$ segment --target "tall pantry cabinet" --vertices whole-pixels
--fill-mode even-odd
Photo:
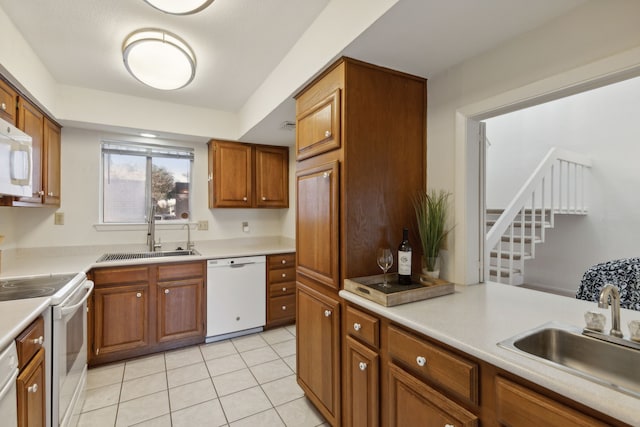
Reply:
[[[426,136],[426,80],[347,58],[340,58],[296,96],[296,187],[297,355],[298,382],[308,397],[332,426],[341,425],[343,412],[341,395],[343,348],[341,318],[342,302],[338,295],[344,279],[381,273],[376,262],[376,249],[381,246],[397,247],[401,240],[403,227],[414,227],[412,196],[425,188]],[[414,270],[419,271],[419,252],[414,250]]]

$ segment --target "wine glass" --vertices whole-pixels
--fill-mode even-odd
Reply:
[[[391,287],[387,282],[386,274],[393,264],[393,256],[390,248],[379,248],[377,252],[377,263],[379,267],[383,270],[383,280],[382,287]]]

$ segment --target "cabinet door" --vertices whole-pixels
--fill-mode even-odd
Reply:
[[[296,219],[297,229],[296,249],[297,265],[297,271],[333,288],[339,289],[338,252],[339,214],[339,163],[335,161],[326,164],[301,170],[296,173],[297,205]]]
[[[453,425],[457,427],[465,427],[478,426],[478,418],[473,414],[449,399],[436,390],[423,383],[392,363],[389,363],[389,427],[440,427],[448,425]]]
[[[0,79],[0,117],[7,121],[13,125],[17,124],[16,123],[16,109],[17,93],[6,83]]]
[[[17,398],[18,420],[18,427],[44,427],[46,422],[45,416],[46,412],[45,366],[44,349],[40,349],[31,361],[19,375],[17,379]]]
[[[158,342],[163,342],[198,336],[204,336],[204,327],[203,314],[204,310],[203,299],[204,280],[200,278],[158,283],[157,310],[157,324]]]
[[[345,385],[344,389],[345,397],[345,422],[347,426],[362,427],[377,427],[379,423],[379,357],[377,353],[347,335],[346,342],[344,371]]]
[[[60,179],[61,169],[60,171],[61,153],[61,128],[45,117],[44,126],[44,146],[43,176],[44,180],[43,184],[44,198],[44,203],[50,205],[60,205],[61,188]]]
[[[42,186],[43,178],[42,172],[43,152],[44,148],[43,143],[44,115],[34,106],[22,98],[19,98],[18,105],[18,123],[17,127],[27,134],[32,137],[32,197],[20,197],[17,201],[21,202],[38,204],[42,203],[42,198],[44,191]]]
[[[100,288],[94,289],[94,351],[96,356],[143,347],[149,345],[148,328],[148,295],[149,291],[147,283],[121,286]]]
[[[250,145],[224,141],[213,141],[214,147],[214,169],[213,173],[214,187],[214,207],[251,207],[252,203],[252,148]]]
[[[319,102],[297,116],[296,123],[296,138],[297,160],[308,158],[340,147],[341,143],[340,130],[340,89],[337,89]]]
[[[288,189],[288,172],[289,168],[288,161],[288,147],[255,146],[255,162],[256,180],[255,203],[256,207],[283,208],[287,208],[289,204]]]
[[[339,302],[308,287],[298,281],[297,286],[296,316],[297,334],[297,374],[298,382],[316,406],[332,425],[336,425],[340,418],[340,323]]]

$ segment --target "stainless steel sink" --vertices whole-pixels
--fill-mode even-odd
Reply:
[[[530,357],[565,371],[585,378],[636,397],[640,397],[640,350],[627,347],[581,334],[583,330],[556,322],[551,322],[534,329],[523,333],[498,343],[502,347]]]
[[[200,255],[200,253],[193,249],[191,250],[179,250],[167,251],[145,252],[134,252],[112,253],[108,253],[101,256],[96,262],[101,262],[123,260],[140,259],[161,257],[174,256],[185,256]]]

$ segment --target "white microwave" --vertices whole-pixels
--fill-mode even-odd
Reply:
[[[32,138],[9,123],[4,120],[0,119],[0,195],[25,196],[32,196]]]

